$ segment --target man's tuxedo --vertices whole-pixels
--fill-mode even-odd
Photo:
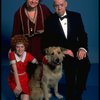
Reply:
[[[68,28],[67,26],[68,30],[68,35],[66,40],[66,38],[63,31],[62,27],[59,20],[59,16],[56,13],[51,16],[47,21],[45,25],[45,33],[43,37],[43,42],[42,40],[44,48],[50,46],[55,46],[53,45],[57,46],[55,45],[61,46],[65,48],[73,50],[74,52],[78,50],[81,47],[85,48],[88,52],[87,43],[87,35],[84,29],[83,23],[81,18],[80,14],[75,12],[67,11],[67,15],[68,25],[67,24]]]

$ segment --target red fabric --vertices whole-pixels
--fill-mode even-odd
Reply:
[[[43,35],[36,35],[27,39],[29,39],[29,46],[27,50],[29,52],[33,55],[34,55],[34,56],[37,60],[41,62],[43,57],[43,55],[41,51],[41,36]]]
[[[32,62],[34,58],[30,53],[26,53],[26,57],[24,62],[18,61],[20,62],[16,62],[18,74],[20,74],[26,72],[26,66],[27,68],[28,62]],[[27,94],[29,94],[29,90],[28,85],[29,80],[27,74],[28,73],[26,73],[20,76],[19,77],[20,83],[22,87],[22,91]],[[14,78],[14,74],[12,73],[11,72],[8,78],[8,83],[11,89],[14,90],[16,86],[15,79]],[[13,60],[17,60],[15,58],[15,54],[16,53],[12,52],[8,55],[11,55],[9,56],[10,58],[8,59]]]
[[[27,74],[26,74],[19,76],[20,84],[21,82],[22,91],[26,94],[30,94],[30,91],[28,86],[29,82],[29,80]],[[14,91],[14,90],[16,86],[15,79],[13,73],[11,73],[8,79],[8,84],[12,91]]]
[[[17,68],[18,72],[18,74],[22,73],[26,71],[26,67],[28,64],[28,62],[32,62],[34,58],[30,53],[26,53],[26,57],[24,62],[20,61],[18,62],[16,61]],[[15,53],[13,52],[10,53],[10,59],[9,57],[10,61],[12,60],[16,60],[15,57]]]
[[[8,52],[9,60],[12,61],[10,60],[15,60],[14,52],[10,52],[9,54]]]
[[[44,64],[48,64],[48,61],[45,56],[44,56],[42,60],[42,61]]]
[[[38,61],[42,61],[42,57],[43,57],[41,50],[41,41],[42,33],[36,34],[33,32],[35,27],[34,28],[35,24],[34,23],[30,21],[28,17],[27,17],[25,13],[25,9],[26,5],[24,3],[21,10],[23,22],[23,24],[24,27],[23,27],[22,26],[20,15],[20,9],[15,13],[14,20],[13,32],[11,33],[13,33],[12,36],[18,34],[23,34],[28,37],[29,42],[29,46],[28,51],[29,52],[36,58],[37,58]],[[42,18],[39,6],[38,5],[38,10],[37,21],[36,32],[41,31],[39,30],[44,30],[44,25],[43,27],[41,20],[42,22],[41,18]],[[43,13],[43,19],[44,17],[43,22],[44,23],[47,18],[51,13],[49,9],[44,5],[41,5],[40,3]],[[29,29],[33,28],[33,31],[30,31],[30,33],[28,33],[28,23],[29,25]],[[23,33],[23,28],[24,28],[24,32]],[[29,20],[29,24],[28,22]],[[28,36],[29,35],[31,36]]]

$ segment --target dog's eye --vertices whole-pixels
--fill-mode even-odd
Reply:
[[[58,54],[62,53],[60,52],[59,50]]]

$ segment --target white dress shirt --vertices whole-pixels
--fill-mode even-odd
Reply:
[[[67,22],[68,24],[67,19],[68,18],[64,18],[62,21],[59,17],[59,20],[63,29],[65,37],[67,38],[68,33]],[[62,17],[66,15],[66,11],[63,16],[60,17]]]

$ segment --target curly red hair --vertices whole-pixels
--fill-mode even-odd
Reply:
[[[19,35],[14,35],[11,39],[11,45],[14,50],[16,46],[16,44],[20,43],[23,43],[25,47],[26,48],[27,48],[29,44],[28,41],[27,37],[26,37],[23,35],[17,34]]]

